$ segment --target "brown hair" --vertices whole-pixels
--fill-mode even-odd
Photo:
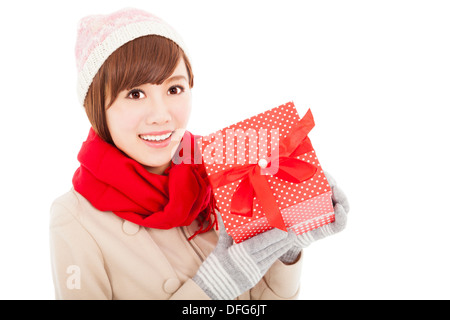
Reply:
[[[93,128],[102,139],[107,142],[114,145],[106,121],[106,111],[113,103],[121,91],[133,88],[148,83],[160,85],[172,74],[181,58],[184,60],[189,78],[189,86],[193,88],[193,75],[190,63],[182,49],[174,42],[164,37],[153,35],[141,37],[127,43],[116,50],[108,58],[95,76],[87,94],[84,104],[86,113]]]

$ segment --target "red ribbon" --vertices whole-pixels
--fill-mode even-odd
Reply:
[[[267,178],[270,173],[267,168],[262,168],[257,164],[249,164],[235,166],[226,170],[208,176],[213,187],[217,188],[238,180],[242,179],[235,191],[232,197],[230,211],[233,214],[251,217],[253,214],[253,204],[255,195],[260,202],[269,224],[273,227],[286,231],[287,229]],[[315,125],[311,110],[308,110],[304,117],[300,120],[297,126],[292,128],[291,133],[279,142],[278,171],[273,176],[290,182],[297,183],[310,179],[317,172],[317,167],[296,157],[300,155],[313,150],[311,143],[307,135]],[[271,162],[266,166],[270,167]]]

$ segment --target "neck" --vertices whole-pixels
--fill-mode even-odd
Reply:
[[[154,167],[145,166],[145,169],[149,172],[154,174],[163,175],[163,174],[168,167],[169,167],[170,163],[168,163],[162,166]]]

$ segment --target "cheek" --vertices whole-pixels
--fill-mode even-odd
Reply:
[[[174,118],[178,126],[185,128],[189,120],[192,107],[190,101],[182,105],[177,106],[174,110],[173,114],[173,118]]]
[[[106,113],[107,124],[111,135],[114,141],[120,140],[126,137],[127,133],[133,133],[133,135],[136,130],[137,125],[138,127],[140,117],[132,112],[123,112],[123,110],[119,108],[113,109],[108,109]]]
[[[117,108],[113,109],[110,109],[106,112],[108,125],[111,125],[110,130],[112,130],[115,128],[122,129],[131,128],[135,126],[139,122],[140,116],[134,112],[130,112],[129,108],[125,113],[125,108]]]

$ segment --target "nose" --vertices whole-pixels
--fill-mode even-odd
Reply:
[[[150,125],[160,125],[165,124],[171,121],[172,119],[169,108],[162,100],[154,100],[149,103],[148,108],[146,120],[146,123]]]

